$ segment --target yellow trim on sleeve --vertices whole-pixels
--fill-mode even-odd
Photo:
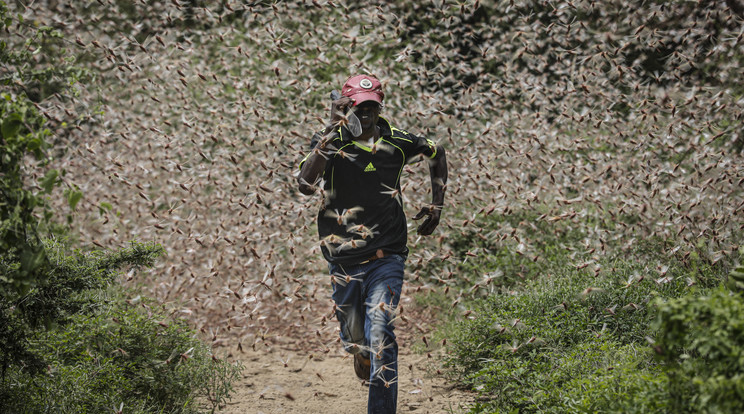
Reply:
[[[437,146],[435,142],[427,138],[426,139],[426,140],[432,150],[432,155],[428,158],[432,159],[436,157],[437,153]]]
[[[309,153],[300,161],[298,165],[298,169],[302,170],[302,166],[307,160],[311,154],[313,152]]]

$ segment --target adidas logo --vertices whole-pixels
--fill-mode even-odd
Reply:
[[[369,172],[376,171],[376,169],[371,162],[365,167],[364,172]]]

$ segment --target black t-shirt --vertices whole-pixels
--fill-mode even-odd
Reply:
[[[382,136],[375,143],[366,145],[353,141],[346,130],[341,128],[333,133],[334,137],[326,147],[328,158],[323,176],[323,186],[326,199],[318,214],[318,230],[323,254],[327,261],[337,264],[354,264],[362,262],[375,255],[379,248],[386,253],[407,255],[407,227],[402,202],[400,179],[404,166],[412,157],[422,154],[431,158],[436,157],[436,145],[431,141],[393,127],[383,118],[379,118],[378,125]],[[316,134],[311,142],[311,149],[317,145],[320,134]]]

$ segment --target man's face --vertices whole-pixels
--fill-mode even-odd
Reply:
[[[367,130],[375,126],[378,120],[380,112],[380,104],[374,101],[365,101],[356,106],[355,113],[359,120],[363,130]]]

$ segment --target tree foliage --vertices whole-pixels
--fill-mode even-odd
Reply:
[[[49,140],[52,135],[47,125],[47,119],[39,112],[37,103],[54,94],[68,92],[87,72],[73,64],[74,59],[64,47],[61,33],[47,26],[37,27],[24,21],[22,17],[12,17],[4,1],[0,3],[0,31],[7,32],[14,26],[13,34],[23,40],[0,40],[0,63],[3,68],[0,78],[3,88],[0,98],[0,205],[0,248],[4,253],[0,262],[0,292],[6,295],[26,293],[29,289],[44,281],[43,268],[48,262],[39,234],[53,227],[53,216],[48,200],[54,188],[60,185],[65,172],[47,167],[50,157],[47,151],[50,146]],[[68,184],[65,193],[72,210],[83,194]],[[38,182],[32,182],[31,177],[39,177]]]
[[[128,247],[112,252],[71,252],[67,229],[58,224],[62,211],[53,206],[61,199],[68,209],[67,224],[83,197],[82,191],[66,177],[66,171],[48,166],[54,157],[51,141],[57,138],[49,129],[64,133],[66,122],[55,118],[52,127],[42,105],[53,95],[57,100],[74,100],[79,82],[90,79],[86,70],[74,63],[76,59],[66,47],[69,41],[57,30],[11,15],[5,2],[0,1],[0,30],[13,36],[0,40],[0,157],[0,407],[6,412],[101,412],[126,406],[129,412],[182,412],[199,410],[205,403],[213,409],[225,402],[241,367],[213,357],[209,346],[200,341],[190,327],[147,299],[128,300],[118,282],[122,270],[134,271],[151,267],[164,250],[159,244],[131,242]],[[112,329],[111,320],[118,322],[117,329]]]

